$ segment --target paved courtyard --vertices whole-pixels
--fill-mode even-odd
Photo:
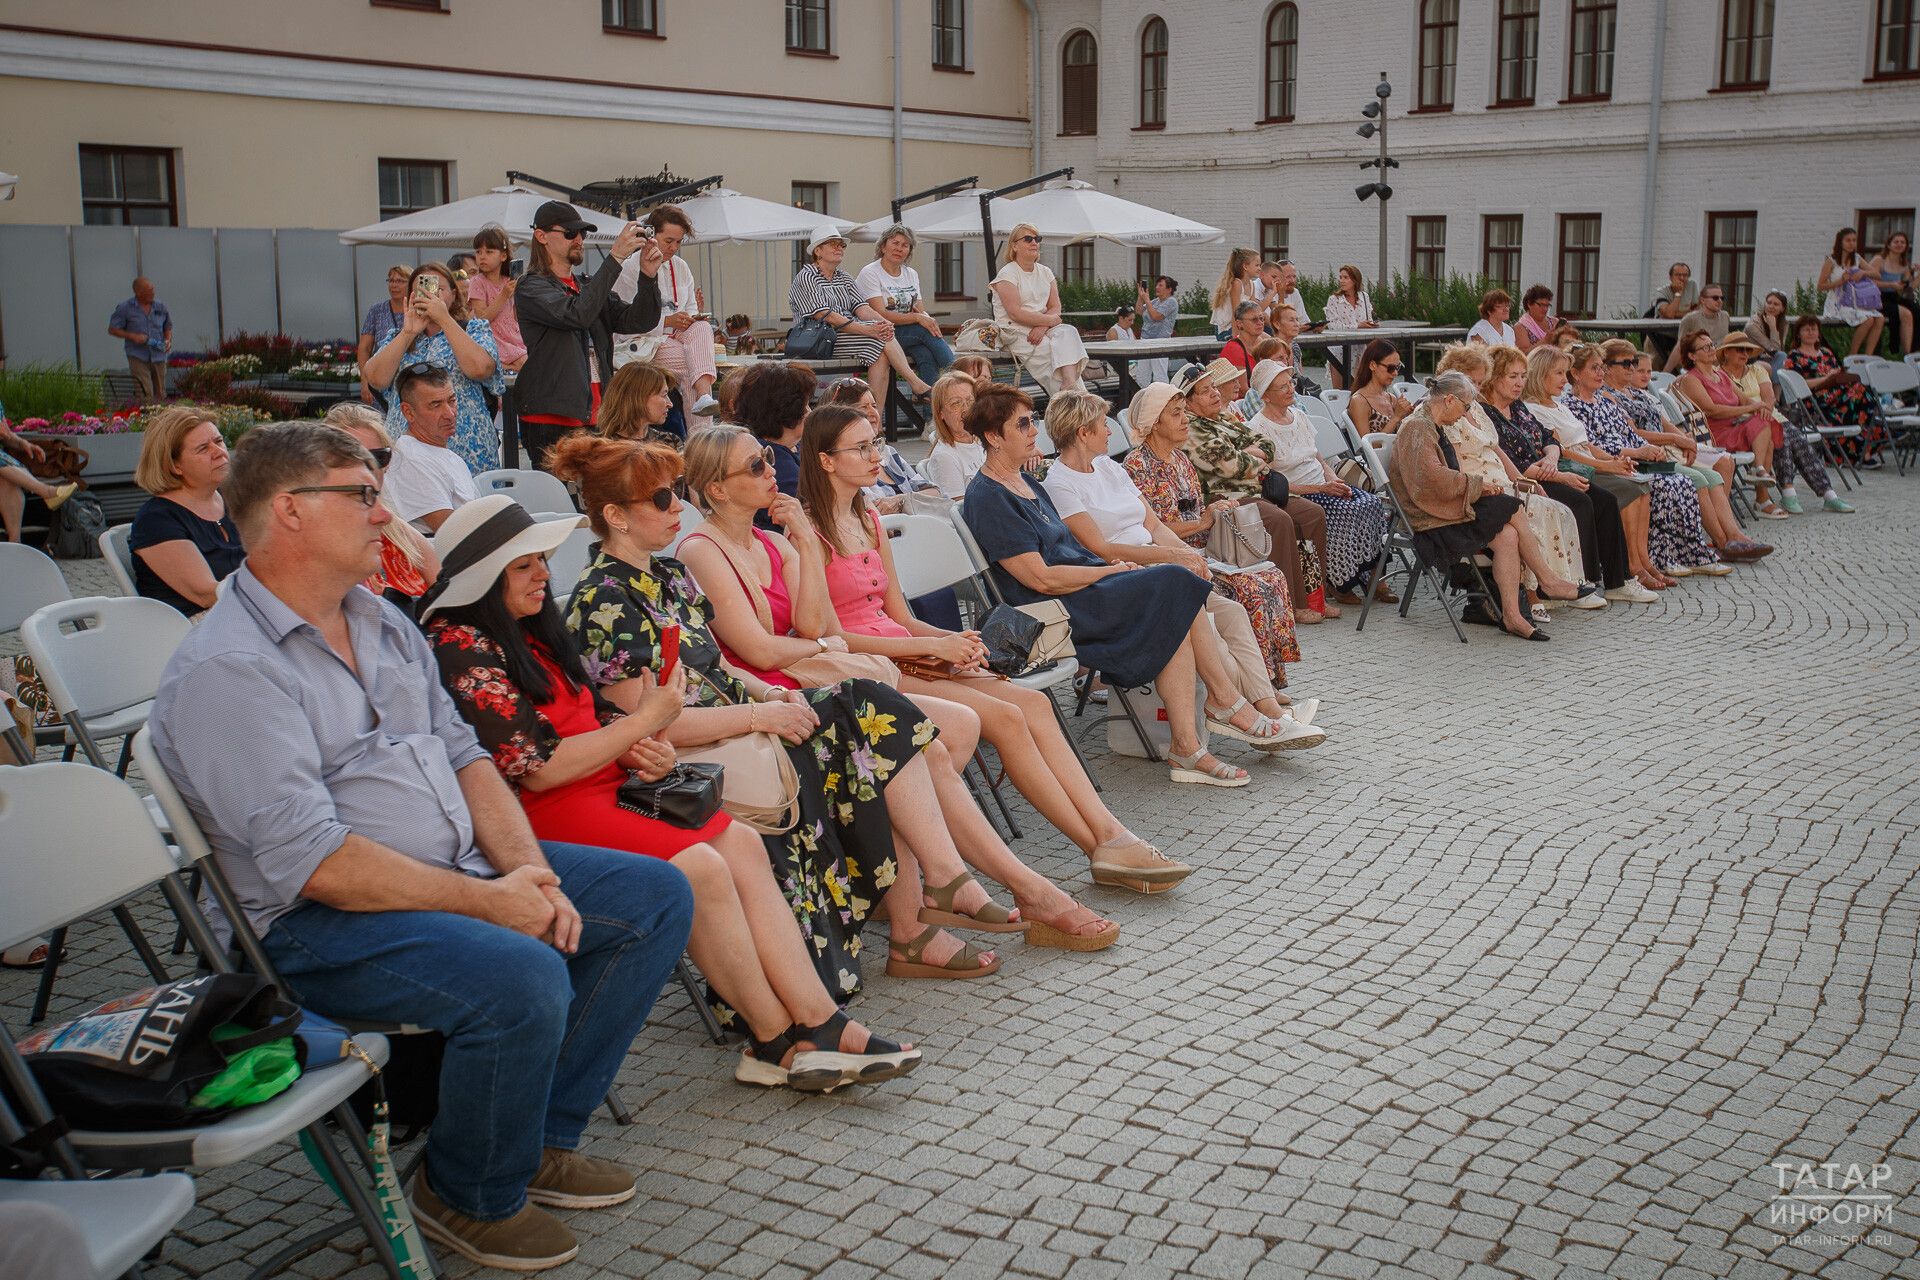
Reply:
[[[1201,867],[1181,889],[1153,901],[1089,887],[1081,858],[1023,807],[1021,852],[1125,924],[1121,944],[1092,957],[1011,947],[1001,975],[952,984],[889,980],[875,928],[859,1017],[919,1041],[930,1061],[905,1082],[818,1099],[738,1087],[678,989],[667,990],[619,1078],[638,1125],[595,1121],[589,1148],[643,1172],[635,1202],[570,1219],[584,1246],[567,1277],[608,1276],[1212,1276],[1920,1276],[1920,1034],[1914,1001],[1920,924],[1920,624],[1920,478],[1869,475],[1852,517],[1813,515],[1761,528],[1781,549],[1764,567],[1685,583],[1655,605],[1560,616],[1546,649],[1475,628],[1462,648],[1432,605],[1307,630],[1293,693],[1318,696],[1331,741],[1320,751],[1248,763],[1257,784],[1235,792],[1170,786],[1157,766],[1108,755],[1098,731],[1087,742],[1108,797],[1134,828]],[[149,1275],[239,1278],[269,1245],[333,1208],[296,1152],[272,1164],[201,1178],[200,1204]],[[1797,1205],[1879,1206],[1890,1218],[1871,1226],[1776,1228],[1777,1162],[1888,1167],[1863,1189],[1799,1183]],[[137,983],[115,930],[79,928],[61,1008]],[[307,1276],[372,1275],[350,1254],[326,1250],[296,1266]],[[19,1026],[31,981],[0,976],[0,1013]],[[1850,1190],[1887,1199],[1807,1200]]]

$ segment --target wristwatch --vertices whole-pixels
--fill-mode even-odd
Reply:
[[[830,651],[830,647],[824,637],[819,637],[815,640],[821,654],[823,654]]]

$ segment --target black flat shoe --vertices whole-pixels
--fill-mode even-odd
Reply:
[[[1502,630],[1514,637],[1529,641],[1548,642],[1551,638],[1544,629],[1536,626],[1528,633],[1523,635],[1502,624]]]

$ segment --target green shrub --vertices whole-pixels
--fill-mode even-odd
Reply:
[[[1479,318],[1479,305],[1482,295],[1495,284],[1485,276],[1464,276],[1451,273],[1439,281],[1395,271],[1387,283],[1372,282],[1368,290],[1375,317],[1382,320],[1420,321],[1437,326],[1471,327]],[[1338,273],[1336,269],[1319,278],[1301,278],[1297,286],[1311,314],[1323,320],[1326,300],[1338,290]]]
[[[97,416],[104,412],[105,402],[101,381],[69,365],[20,364],[0,371],[0,402],[5,414],[15,421],[31,417],[54,420],[69,412]]]

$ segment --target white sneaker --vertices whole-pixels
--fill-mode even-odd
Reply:
[[[1733,572],[1733,565],[1718,561],[1693,567],[1692,572],[1696,574],[1711,576],[1725,576]]]
[[[1682,578],[1693,575],[1697,569],[1676,564],[1659,566],[1661,574],[1668,577],[1677,578]]]
[[[1583,610],[1599,610],[1607,607],[1607,597],[1599,591],[1574,601],[1566,602],[1571,608]]]
[[[719,402],[710,393],[699,396],[689,410],[691,415],[705,415],[717,407]]]
[[[1658,602],[1659,597],[1657,593],[1645,587],[1636,580],[1629,578],[1623,586],[1605,591],[1605,598],[1611,601],[1642,604]]]

